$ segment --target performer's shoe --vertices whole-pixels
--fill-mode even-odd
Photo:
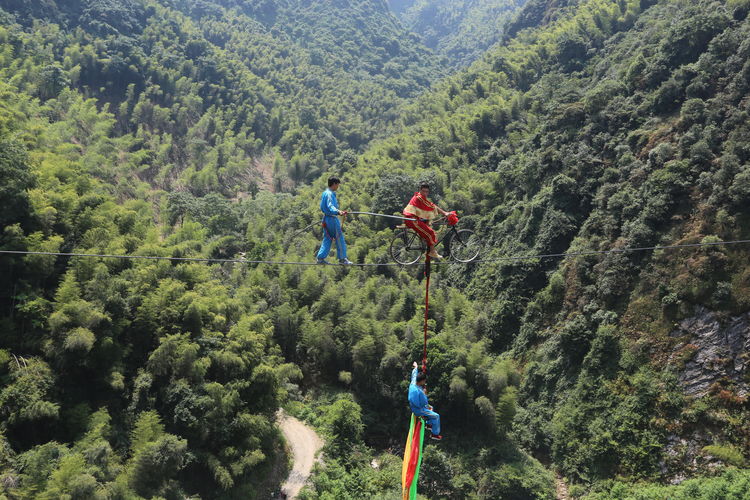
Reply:
[[[437,435],[433,434],[429,437],[432,439],[437,441],[441,441],[442,440],[442,436],[441,435]]]

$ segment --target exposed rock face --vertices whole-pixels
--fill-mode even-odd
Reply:
[[[715,470],[721,466],[722,462],[701,451],[703,447],[713,442],[715,438],[711,434],[701,430],[693,432],[683,437],[672,434],[668,436],[663,458],[660,463],[661,472],[664,478],[668,480],[670,484],[679,484],[692,476]]]
[[[750,312],[721,322],[715,313],[701,307],[696,310],[696,315],[681,322],[678,329],[669,334],[685,340],[674,350],[686,353],[685,364],[679,378],[683,384],[688,395],[699,396],[705,394],[714,383],[722,379],[727,379],[733,381],[735,393],[740,396],[748,396],[750,392]]]

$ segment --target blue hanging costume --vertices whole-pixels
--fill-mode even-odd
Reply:
[[[340,261],[347,259],[347,250],[343,232],[340,222],[338,218],[339,212],[338,200],[334,191],[327,189],[323,193],[321,199],[320,208],[324,215],[322,222],[323,226],[323,240],[319,251],[316,258],[320,261],[327,258],[330,252],[332,243],[335,239],[337,250],[337,256]]]
[[[424,417],[428,425],[432,425],[432,435],[440,435],[440,419],[439,414],[431,410],[428,403],[428,399],[424,391],[420,387],[416,385],[416,381],[418,369],[414,368],[411,375],[411,380],[408,397],[411,410],[415,415]]]

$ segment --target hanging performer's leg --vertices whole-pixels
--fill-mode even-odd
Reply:
[[[436,412],[429,410],[424,413],[423,417],[425,420],[427,425],[431,427],[431,433],[434,435],[440,435],[440,416]]]

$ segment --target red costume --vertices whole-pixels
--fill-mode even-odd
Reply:
[[[404,208],[403,212],[404,216],[415,219],[405,221],[406,226],[413,230],[426,242],[431,246],[435,245],[437,241],[436,233],[428,223],[437,217],[438,213],[436,205],[423,196],[418,191],[411,199],[408,205]]]

